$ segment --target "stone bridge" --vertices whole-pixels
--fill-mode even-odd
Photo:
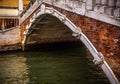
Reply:
[[[24,49],[28,42],[32,39],[32,43],[43,43],[47,41],[42,39],[45,34],[48,34],[48,36],[54,35],[54,34],[53,32],[49,32],[59,25],[62,24],[62,28],[66,28],[64,29],[60,29],[58,28],[53,30],[57,32],[61,31],[62,33],[61,37],[65,37],[63,38],[70,41],[69,36],[70,34],[80,40],[88,49],[94,58],[93,61],[95,64],[102,68],[109,80],[112,84],[119,84],[120,78],[120,27],[120,0],[31,0],[30,4],[21,12],[20,13],[20,18],[21,36],[21,40],[22,48]],[[47,33],[42,34],[43,33],[45,29],[43,28],[47,26],[46,25],[53,28],[48,29]],[[33,35],[33,32],[37,32],[39,33],[39,38],[38,36],[37,41],[34,41],[37,34],[35,33]],[[55,34],[57,34],[55,38],[59,37],[59,32]],[[59,38],[58,41],[60,40]]]

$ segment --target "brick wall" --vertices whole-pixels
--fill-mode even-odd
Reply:
[[[83,15],[84,16],[71,12],[70,12],[60,8],[54,7],[54,8],[63,14],[78,27],[80,27],[81,28],[83,32],[93,44],[99,52],[102,52],[105,58],[105,59],[108,63],[118,78],[119,80],[120,78],[120,71],[119,73],[120,69],[120,27],[109,24],[101,21],[90,18],[87,17]],[[20,25],[23,25],[21,26],[22,30],[21,31],[24,31],[26,26],[29,22],[30,17],[32,17],[32,15]],[[51,5],[45,4],[47,7],[51,7]],[[24,38],[23,32],[21,34],[22,38]],[[39,8],[38,9],[39,11]],[[36,10],[37,12],[37,9]]]
[[[115,26],[107,23],[103,22],[93,19],[83,16],[75,14],[74,13],[59,9],[60,8],[56,8],[56,10],[60,11],[62,14],[66,15],[66,17],[70,19],[75,25],[81,28],[83,32],[93,44],[99,52],[102,52],[104,56],[106,61],[107,61],[109,65],[112,69],[114,73],[115,73],[119,80],[120,82],[120,71],[119,73],[120,69],[120,27]]]

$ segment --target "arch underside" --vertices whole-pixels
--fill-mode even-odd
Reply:
[[[70,29],[73,33],[72,35],[83,42],[83,43],[88,49],[92,55],[94,59],[93,61],[95,64],[100,66],[103,70],[106,75],[111,83],[114,84],[119,84],[119,82],[117,78],[115,76],[113,72],[107,63],[104,59],[104,57],[101,52],[98,52],[96,48],[94,46],[82,31],[80,27],[78,27],[71,22],[67,17],[59,12],[53,8],[47,7],[44,6],[46,5],[41,5],[40,10],[41,11],[36,14],[36,12],[30,20],[30,25],[29,23],[26,27],[26,29],[24,33],[24,41],[23,39],[22,44],[24,47],[27,40],[28,38],[29,40],[30,32],[31,34],[33,30],[31,29],[35,27],[36,27],[37,30],[37,28],[35,24],[34,26],[35,22],[37,22],[41,24],[40,22],[42,22],[42,20],[45,16],[47,14],[51,15],[57,18]]]
[[[37,18],[36,19],[31,26],[30,30],[29,31],[29,35],[27,36],[25,45],[38,44],[52,43],[59,42],[75,42],[80,40],[74,38],[72,35],[72,31],[65,25],[61,22],[55,17],[48,14],[44,14],[39,17]]]

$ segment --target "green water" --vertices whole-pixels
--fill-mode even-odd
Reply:
[[[92,61],[92,57],[91,56],[83,45],[78,43],[61,43],[57,44],[42,45],[37,45],[37,48],[32,49],[34,50],[23,52],[15,52],[1,53],[0,56],[0,84],[110,84],[108,80],[100,68],[94,65]]]

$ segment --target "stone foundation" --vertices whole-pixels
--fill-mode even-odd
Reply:
[[[21,48],[20,41],[20,37],[21,39],[20,34],[20,28],[18,27],[14,28],[8,30],[0,31],[0,51],[4,51],[17,50]]]

